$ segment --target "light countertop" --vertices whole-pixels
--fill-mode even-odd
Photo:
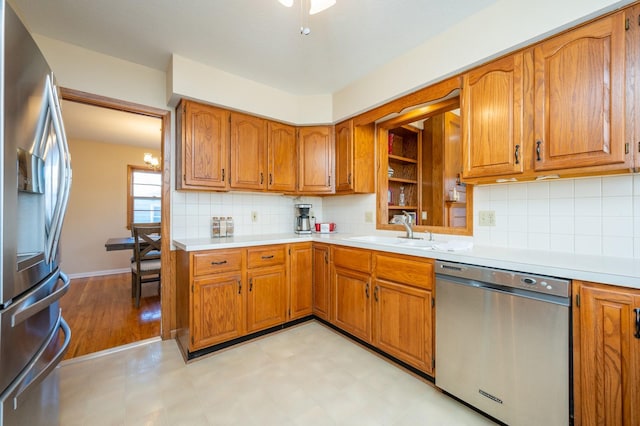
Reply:
[[[324,242],[346,246],[376,250],[470,264],[571,279],[577,279],[640,289],[640,259],[584,255],[558,252],[505,248],[475,245],[470,250],[450,251],[410,247],[397,247],[370,242],[353,240],[354,234],[314,234],[300,235],[292,233],[248,236],[248,235],[216,239],[190,239],[174,240],[173,243],[178,250],[194,251],[263,245],[292,243],[309,241]],[[439,235],[436,239],[445,241],[454,239]],[[401,234],[383,234],[389,236],[397,236]]]

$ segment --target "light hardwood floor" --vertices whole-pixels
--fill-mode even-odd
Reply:
[[[139,308],[135,308],[135,301],[131,296],[131,275],[127,273],[112,275],[73,279],[69,291],[61,300],[62,313],[71,328],[72,336],[69,349],[64,359],[72,358],[158,336],[160,335],[160,300],[155,283],[145,284]]]

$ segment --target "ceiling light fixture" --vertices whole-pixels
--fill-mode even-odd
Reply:
[[[155,158],[151,153],[144,153],[144,159],[145,165],[146,163],[149,168],[156,170],[158,168],[159,164],[159,160],[156,156]]]
[[[305,3],[307,6],[308,15],[314,15],[327,9],[336,4],[336,0],[300,0],[300,19],[301,23],[300,28],[300,33],[303,35],[308,35],[312,32],[308,24],[308,19],[305,13]],[[284,7],[292,7],[295,0],[278,0]]]

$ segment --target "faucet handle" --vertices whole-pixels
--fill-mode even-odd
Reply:
[[[408,213],[409,212],[403,210],[402,212],[405,217],[405,222],[410,225],[412,224],[412,215]]]

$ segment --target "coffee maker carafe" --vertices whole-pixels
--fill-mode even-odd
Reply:
[[[309,212],[312,206],[311,204],[295,204],[295,222],[294,231],[299,234],[311,234],[311,223],[309,215]]]

